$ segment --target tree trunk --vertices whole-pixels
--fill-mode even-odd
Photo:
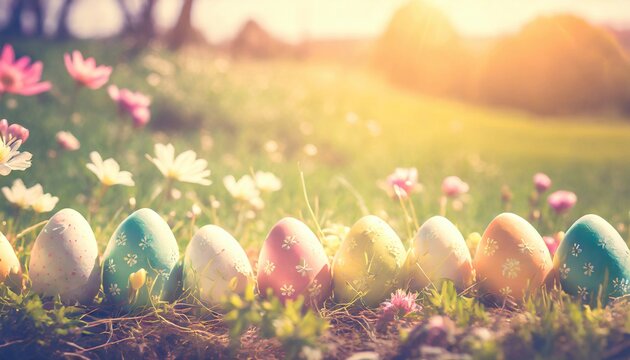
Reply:
[[[21,0],[13,0],[10,6],[10,17],[8,23],[2,31],[3,35],[14,36],[19,36],[23,34],[21,24],[21,18],[22,12],[24,8],[24,2]]]
[[[44,36],[44,27],[45,17],[44,8],[41,0],[32,0],[32,10],[34,14],[35,18],[35,36],[39,37]]]
[[[133,17],[129,9],[125,0],[118,0],[118,4],[121,11],[123,15],[124,21],[122,32],[124,34],[129,32],[133,32],[135,27]]]
[[[142,36],[146,39],[152,39],[155,35],[154,11],[157,0],[147,0],[141,14],[142,21],[140,29]]]
[[[178,20],[173,28],[170,33],[168,42],[171,49],[177,49],[181,47],[185,42],[189,41],[191,37],[195,35],[193,31],[191,20],[192,11],[194,0],[184,0],[180,14]]]
[[[57,37],[63,39],[69,38],[71,35],[68,26],[68,17],[72,6],[75,0],[64,0],[60,10],[60,14],[58,19],[57,32]]]

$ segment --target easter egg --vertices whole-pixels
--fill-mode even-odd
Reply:
[[[72,209],[63,209],[53,215],[37,237],[31,251],[29,265],[29,275],[32,282],[32,290],[44,296],[59,296],[64,303],[72,303],[77,302],[88,304],[92,302],[100,287],[100,273],[98,248],[94,234],[89,224],[81,214]]]
[[[217,305],[227,296],[233,292],[242,293],[248,281],[253,278],[253,272],[246,253],[237,241],[226,231],[219,226],[207,225],[199,229],[194,235],[187,247],[184,257],[184,286],[204,302],[209,305]]]
[[[257,270],[257,282],[260,293],[265,295],[269,289],[282,301],[303,296],[306,303],[316,307],[320,305],[331,295],[331,271],[327,256],[317,236],[302,222],[294,218],[288,217],[277,222],[267,236],[259,255]]]
[[[552,261],[547,246],[535,228],[524,219],[512,213],[503,213],[494,218],[486,229],[478,246],[473,263],[481,291],[494,296],[499,299],[509,298],[517,301],[522,299],[525,294],[535,292],[543,283],[546,277],[552,268]]]
[[[102,273],[105,301],[129,309],[135,309],[147,306],[161,300],[166,300],[166,294],[162,291],[169,286],[170,281],[175,281],[176,276],[170,277],[179,259],[179,249],[173,234],[167,223],[157,213],[150,209],[145,208],[136,211],[129,216],[120,224],[111,237],[108,244],[103,257],[103,269]],[[131,286],[130,278],[143,269],[146,273],[146,282]]]
[[[601,299],[605,304],[609,297],[619,297],[630,293],[630,250],[618,232],[604,219],[596,215],[584,215],[572,225],[561,242],[556,252],[553,263],[555,272],[563,289],[570,294],[576,295],[586,302],[595,303],[601,293]]]
[[[406,264],[411,278],[410,287],[414,290],[420,290],[430,285],[440,287],[441,280],[446,279],[452,280],[457,288],[461,290],[471,285],[474,278],[471,256],[464,238],[455,225],[445,218],[440,216],[434,216],[425,222],[421,227],[413,240],[411,249],[408,253]]]
[[[4,235],[5,234],[0,233],[0,283],[5,283],[5,282],[16,290],[20,288],[21,279],[12,279],[12,275],[21,275],[21,266],[14,250],[10,243]]]
[[[357,301],[366,306],[372,307],[377,306],[388,297],[397,288],[401,285],[404,278],[404,265],[406,254],[404,247],[400,239],[393,229],[384,221],[377,216],[369,215],[360,219],[353,225],[340,247],[333,261],[333,275],[334,295],[337,302],[344,303],[353,303]]]

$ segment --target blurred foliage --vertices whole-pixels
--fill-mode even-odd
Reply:
[[[558,15],[538,18],[525,25],[519,33],[500,40],[488,56],[479,80],[480,97],[490,103],[517,107],[545,114],[570,113],[614,109],[630,110],[630,59],[615,39],[608,31],[591,25],[582,19],[571,15]]]
[[[469,326],[475,323],[483,324],[488,321],[488,315],[484,307],[476,298],[458,294],[453,282],[447,280],[442,282],[440,289],[435,288],[427,290],[425,305],[427,303],[426,312],[436,314],[445,315],[453,319],[460,326]]]

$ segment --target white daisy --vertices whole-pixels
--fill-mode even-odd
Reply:
[[[29,188],[27,188],[21,179],[16,179],[10,188],[6,186],[2,188],[2,192],[7,200],[12,204],[21,209],[27,209],[34,203],[35,199],[43,194],[43,187],[39,184]]]
[[[87,164],[86,166],[90,171],[94,173],[102,184],[107,187],[115,185],[134,186],[135,184],[132,178],[132,174],[127,171],[120,171],[120,166],[115,160],[111,158],[104,160],[98,152],[94,151],[90,153],[90,158],[92,162]]]
[[[0,137],[0,175],[4,176],[9,175],[11,171],[16,170],[22,171],[28,169],[31,165],[32,154],[28,152],[20,152],[19,149],[23,141],[19,139],[8,139],[6,143],[4,138]]]
[[[265,192],[273,192],[277,191],[282,188],[282,183],[280,179],[270,172],[257,171],[254,175],[254,179],[256,186],[260,191]]]
[[[59,198],[48,193],[42,195],[35,199],[31,206],[34,211],[38,213],[42,213],[49,212],[54,209],[59,200]]]
[[[211,181],[207,178],[210,174],[210,170],[207,169],[208,162],[203,159],[197,159],[197,153],[191,150],[188,150],[176,156],[174,146],[170,143],[165,145],[159,143],[155,145],[155,159],[147,154],[146,158],[155,165],[165,178],[171,179],[183,182],[193,183],[206,186],[211,184]]]
[[[233,198],[239,201],[251,204],[254,208],[259,209],[264,208],[264,203],[260,196],[260,191],[256,184],[255,180],[249,175],[244,175],[238,180],[232,175],[224,177],[223,182],[225,187]]]

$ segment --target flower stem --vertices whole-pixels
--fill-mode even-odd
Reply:
[[[448,198],[445,196],[441,196],[440,199],[440,214],[441,216],[446,217],[447,210]]]
[[[92,205],[90,207],[90,212],[89,210],[90,215],[93,215],[98,209],[102,200],[104,197],[109,187],[103,183],[98,193],[93,199]]]

